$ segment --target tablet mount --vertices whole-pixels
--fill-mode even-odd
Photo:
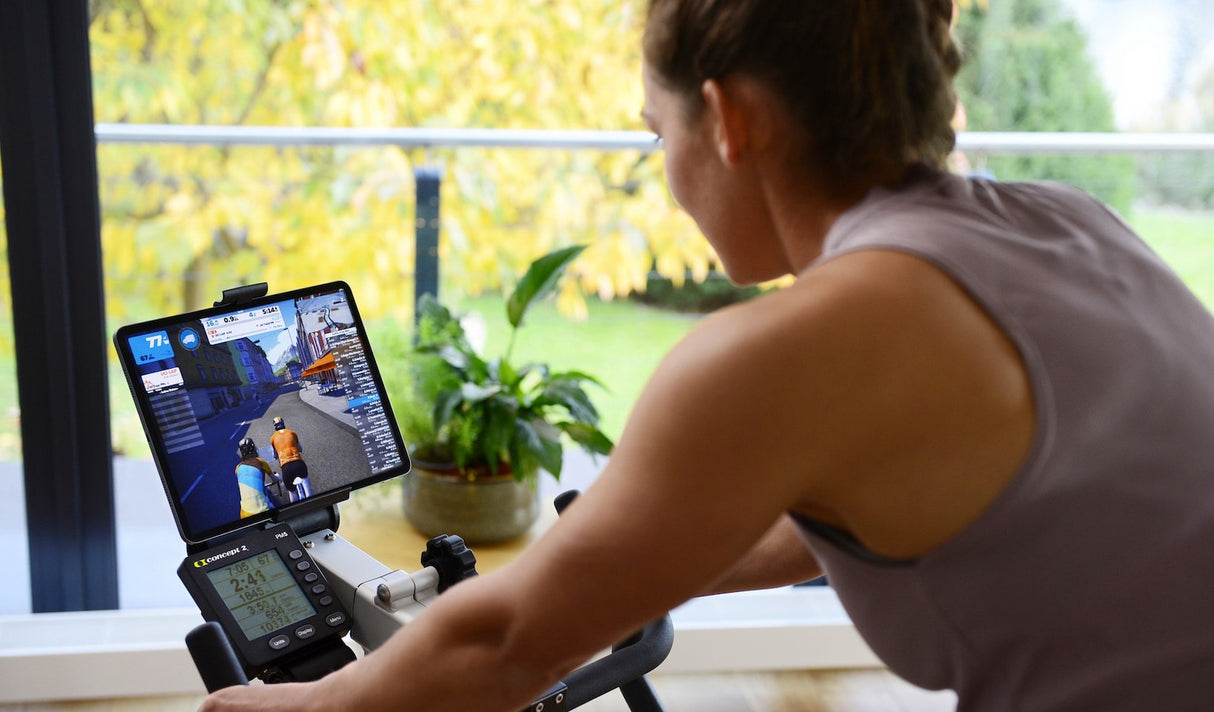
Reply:
[[[226,289],[222,292],[222,298],[218,301],[214,302],[214,307],[229,306],[237,306],[267,295],[268,293],[268,283],[264,282],[257,283]]]

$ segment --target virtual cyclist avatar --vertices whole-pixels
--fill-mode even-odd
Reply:
[[[275,484],[275,475],[267,462],[260,457],[255,442],[249,438],[243,438],[238,445],[238,456],[242,459],[235,469],[240,496],[240,514],[242,518],[263,512],[270,508],[270,503],[267,497],[267,485]]]
[[[294,499],[299,500],[310,496],[310,485],[308,479],[308,468],[303,459],[302,451],[297,434],[286,427],[284,420],[280,417],[275,417],[273,421],[275,431],[269,440],[275,452],[275,457],[280,463],[283,478],[293,489]]]

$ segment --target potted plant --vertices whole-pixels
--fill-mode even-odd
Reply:
[[[400,408],[402,428],[413,458],[413,472],[404,478],[404,512],[409,522],[424,535],[457,534],[473,544],[513,539],[529,529],[539,514],[538,479],[541,469],[560,479],[564,437],[592,454],[609,454],[613,442],[600,430],[598,413],[584,387],[589,384],[602,385],[596,378],[577,370],[556,370],[543,363],[513,364],[512,355],[518,332],[531,305],[551,293],[570,262],[584,249],[584,245],[556,250],[534,261],[507,300],[506,313],[511,332],[503,354],[488,359],[475,351],[460,320],[446,307],[427,294],[418,304],[417,331],[408,357],[410,380]]]

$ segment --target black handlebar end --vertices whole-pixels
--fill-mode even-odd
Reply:
[[[225,633],[219,624],[212,621],[197,626],[186,635],[185,641],[194,663],[209,693],[235,685],[247,685],[249,681]]]

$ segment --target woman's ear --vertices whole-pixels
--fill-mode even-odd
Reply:
[[[701,89],[707,110],[706,114],[710,124],[711,138],[721,160],[730,166],[736,166],[749,142],[748,113],[745,104],[745,97],[739,93],[739,87],[733,82],[709,79],[704,81]]]

